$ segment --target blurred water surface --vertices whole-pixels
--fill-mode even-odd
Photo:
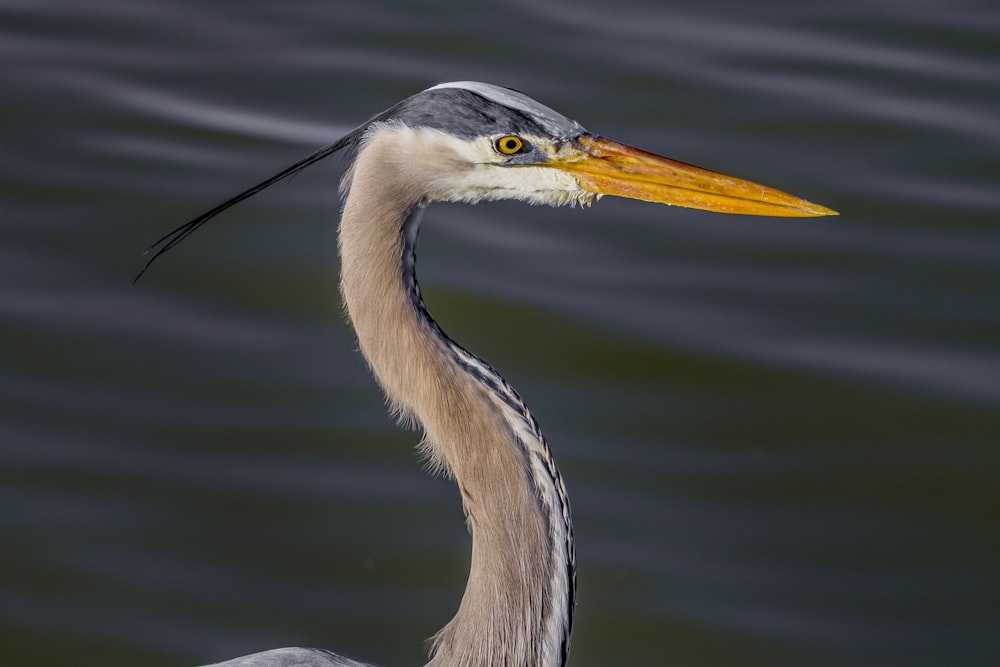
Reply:
[[[0,1],[0,80],[3,90],[0,189],[0,666],[195,665],[284,644],[321,646],[389,665],[423,664],[423,641],[452,616],[462,593],[470,549],[455,488],[424,473],[412,449],[418,436],[391,423],[340,314],[335,234],[339,164],[322,165],[243,204],[175,250],[132,288],[141,250],[176,225],[322,145],[403,97],[442,80],[478,79],[516,87],[609,137],[787,190],[842,211],[841,217],[809,221],[733,218],[608,198],[586,212],[508,204],[431,207],[425,219],[419,268],[428,307],[452,336],[499,368],[538,414],[567,481],[576,517],[580,589],[571,665],[990,665],[1000,650],[1000,187],[1000,8],[989,2],[596,2],[195,2],[188,0]]]

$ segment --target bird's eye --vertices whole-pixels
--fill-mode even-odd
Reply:
[[[508,135],[500,138],[495,141],[495,147],[498,152],[504,155],[513,155],[521,151],[525,145],[523,140],[519,137],[515,135]]]

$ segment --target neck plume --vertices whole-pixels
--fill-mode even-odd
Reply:
[[[414,274],[414,252],[424,196],[418,170],[395,157],[396,146],[375,136],[361,149],[347,179],[354,180],[346,196],[339,234],[343,298],[364,356],[381,385],[394,412],[415,419],[426,433],[422,446],[435,466],[454,478],[460,490],[473,542],[470,575],[460,607],[453,619],[434,637],[430,665],[473,667],[492,665],[533,667],[563,665],[568,655],[575,591],[573,538],[568,501],[559,472],[537,425],[519,397],[492,368],[448,339],[424,309]],[[404,172],[387,174],[386,167]]]

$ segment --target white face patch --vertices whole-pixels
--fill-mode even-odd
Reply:
[[[559,169],[537,165],[525,166],[506,166],[506,160],[494,150],[491,137],[478,137],[470,140],[462,139],[443,131],[427,128],[413,128],[389,123],[372,126],[359,153],[359,158],[369,150],[378,150],[384,161],[384,178],[411,193],[418,193],[426,201],[448,201],[474,203],[486,200],[514,199],[536,204],[561,205],[589,204],[596,196],[582,187],[574,176]],[[545,139],[526,138],[541,144]]]

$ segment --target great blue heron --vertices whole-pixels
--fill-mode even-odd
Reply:
[[[448,338],[425,309],[415,275],[415,249],[422,212],[429,202],[510,199],[553,205],[588,204],[606,194],[727,213],[782,216],[831,216],[836,212],[779,191],[651,154],[586,132],[582,126],[519,92],[485,83],[459,82],[437,85],[400,102],[333,143],[187,223],[159,241],[145,267],[224,209],[345,148],[353,159],[339,186],[344,200],[339,231],[342,294],[362,352],[395,413],[418,423],[425,433],[421,446],[434,468],[451,476],[459,487],[473,542],[470,573],[458,613],[433,639],[429,665],[436,667],[532,667],[565,665],[569,650],[575,599],[575,555],[569,503],[560,473],[535,420],[519,396],[493,368]],[[365,666],[360,662],[317,649],[288,648],[265,651],[217,664],[221,667]]]

